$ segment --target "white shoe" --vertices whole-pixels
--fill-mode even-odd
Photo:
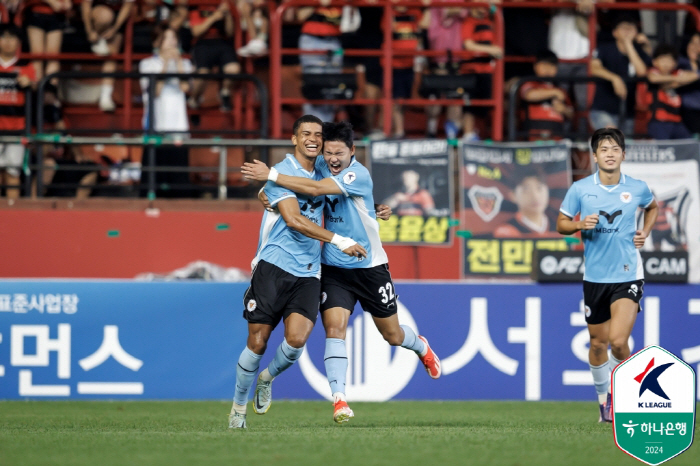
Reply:
[[[242,47],[237,50],[238,55],[243,57],[264,55],[267,54],[268,50],[267,44],[264,40],[255,38],[251,40],[248,44]]]
[[[247,428],[246,421],[246,414],[239,413],[235,412],[236,413],[229,414],[229,428],[240,428],[244,429]]]
[[[100,39],[95,43],[91,46],[92,51],[97,55],[101,56],[105,56],[110,54],[110,51],[106,40],[102,38],[103,39]]]
[[[254,410],[256,414],[265,414],[269,410],[271,403],[271,385],[272,381],[267,382],[262,380],[261,375],[260,374],[258,378],[253,403]]]
[[[116,105],[112,99],[111,95],[105,94],[101,94],[99,101],[99,108],[104,112],[112,112],[116,109]]]

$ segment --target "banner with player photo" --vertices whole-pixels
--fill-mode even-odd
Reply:
[[[374,197],[376,203],[389,205],[394,213],[387,222],[380,222],[380,238],[384,244],[434,246],[450,245],[452,240],[450,229],[451,215],[454,209],[452,199],[453,187],[450,150],[446,140],[428,139],[430,140],[397,140],[372,142],[369,147],[369,157],[374,185]]]
[[[465,144],[461,146],[462,165],[461,169],[462,207],[461,228],[465,235],[464,245],[463,278],[527,278],[531,271],[533,250],[561,251],[570,249],[571,240],[556,232],[556,220],[559,208],[569,186],[571,177],[570,156],[570,142],[564,141],[548,144],[537,143]]]
[[[700,283],[700,218],[697,214],[700,210],[700,146],[694,139],[681,141],[667,141],[633,142],[626,144],[626,156],[622,166],[623,173],[646,182],[652,191],[659,206],[659,214],[652,232],[643,249],[649,251],[688,251],[689,283]],[[639,222],[641,227],[642,218],[640,210]]]

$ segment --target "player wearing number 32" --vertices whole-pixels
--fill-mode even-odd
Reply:
[[[387,256],[381,244],[372,191],[373,184],[368,170],[355,159],[352,126],[347,122],[323,124],[323,158],[317,157],[316,167],[325,177],[320,181],[302,177],[285,175],[259,161],[243,164],[242,173],[247,179],[273,181],[283,187],[306,196],[325,196],[324,220],[326,229],[339,235],[352,237],[368,251],[367,260],[358,261],[340,254],[332,248],[324,247],[322,253],[321,304],[320,308],[324,327],[326,331],[325,367],[334,401],[334,420],[339,423],[347,421],[354,416],[345,399],[345,383],[348,364],[345,342],[348,321],[358,300],[365,311],[370,313],[379,331],[388,343],[415,351],[431,377],[435,379],[441,375],[440,362],[424,337],[417,335],[409,326],[399,325],[397,313],[397,297],[389,271]]]
[[[593,132],[591,145],[598,168],[596,173],[573,184],[564,198],[557,222],[557,232],[568,235],[581,231],[584,247],[585,267],[583,289],[586,320],[590,337],[589,362],[599,400],[599,422],[612,422],[610,386],[610,374],[615,367],[631,355],[628,341],[638,313],[643,292],[644,276],[642,260],[639,251],[654,226],[658,213],[658,207],[651,191],[646,183],[621,173],[620,166],[625,157],[625,141],[622,132],[614,128],[603,128]],[[640,207],[644,212],[643,229],[637,230],[636,214]],[[611,362],[608,361],[608,344],[611,348]],[[574,217],[580,213],[581,220],[575,222]]]

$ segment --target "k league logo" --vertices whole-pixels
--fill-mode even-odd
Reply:
[[[681,359],[659,346],[648,346],[621,363],[612,374],[613,428],[616,443],[621,450],[633,457],[649,465],[658,465],[684,452],[692,443],[695,424],[695,407],[696,379],[694,370]]]

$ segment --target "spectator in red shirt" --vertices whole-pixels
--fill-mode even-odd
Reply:
[[[13,25],[7,24],[0,24],[0,72],[4,75],[0,79],[0,133],[7,135],[17,135],[23,133],[26,125],[25,112],[25,92],[30,91],[32,85],[36,80],[35,68],[30,64],[19,64],[19,54],[21,45],[19,29]],[[18,187],[6,189],[6,197],[14,199],[19,198],[20,171],[19,169],[23,162],[25,149],[22,144],[0,144],[0,184],[4,184]]]
[[[652,61],[653,67],[648,73],[647,77],[650,83],[647,101],[650,105],[651,117],[648,126],[648,134],[655,139],[675,139],[692,138],[691,133],[682,122],[681,113],[681,96],[676,92],[676,88],[698,80],[698,74],[692,71],[677,69],[677,53],[674,47],[662,44],[658,46],[654,53]]]
[[[530,140],[545,139],[558,139],[563,137],[565,119],[570,119],[573,115],[573,109],[569,104],[565,91],[557,87],[551,82],[527,82],[520,88],[520,96],[526,107],[526,115],[525,126],[528,131]],[[538,55],[534,67],[535,76],[545,78],[552,78],[556,76],[558,71],[558,58],[552,51],[547,50]]]
[[[82,0],[81,9],[86,34],[89,41],[92,45],[92,49],[95,54],[103,56],[118,54],[121,49],[123,37],[122,28],[130,16],[135,0]],[[114,86],[114,78],[103,78],[99,106],[102,111],[111,112],[115,110],[116,106],[112,98],[112,94]],[[101,71],[105,73],[111,73],[117,70],[116,60],[107,60],[103,63]]]
[[[212,6],[198,5],[190,10],[189,21],[194,42],[193,53],[193,61],[198,74],[209,74],[213,68],[218,68],[221,73],[234,74],[240,73],[240,67],[236,53],[233,47],[234,23],[228,0],[222,0],[218,6]],[[222,84],[219,94],[222,112],[228,112],[232,111],[231,94],[232,81],[225,79]],[[192,95],[188,101],[190,108],[198,108],[200,104],[200,99],[204,89],[204,80],[195,80]]]
[[[464,45],[464,49],[473,53],[472,57],[464,60],[459,72],[463,74],[476,73],[477,81],[477,91],[468,96],[472,99],[492,99],[492,80],[495,67],[495,59],[503,58],[503,51],[501,47],[493,44],[495,37],[493,28],[494,24],[493,19],[489,17],[488,9],[483,7],[470,8],[470,16],[464,21],[462,29],[462,37]],[[468,106],[464,108],[463,125],[463,140],[468,141],[474,141],[479,139],[475,129],[476,116],[484,116],[488,113],[487,108]]]

